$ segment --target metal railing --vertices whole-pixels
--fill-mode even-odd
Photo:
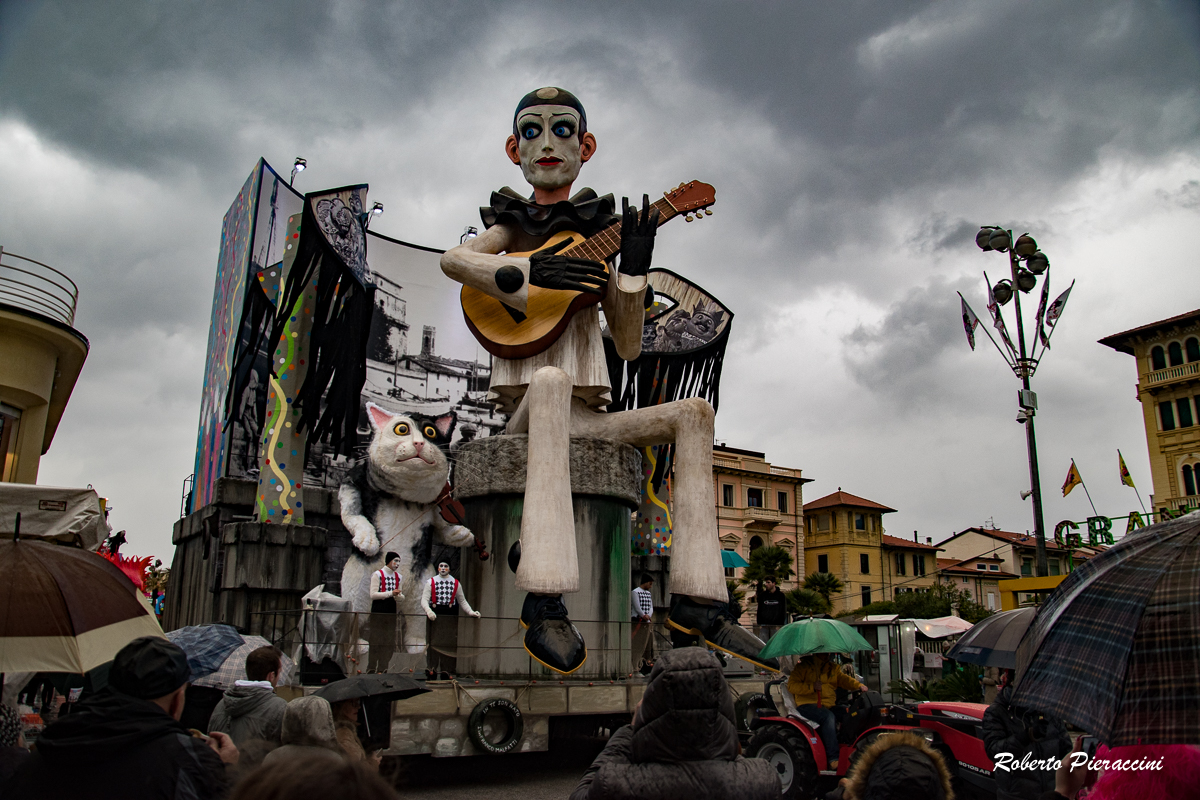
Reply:
[[[0,245],[0,303],[30,311],[73,327],[79,291],[74,281],[62,272],[41,262],[6,251]]]
[[[313,609],[251,612],[249,633],[263,637],[295,660],[299,669],[302,655],[306,653],[311,663],[318,664],[327,658],[348,675],[369,671],[371,639],[368,624],[375,620],[403,621],[403,626],[416,625],[425,628],[426,640],[425,652],[417,656],[410,665],[418,673],[428,667],[440,672],[438,664],[446,659],[470,659],[498,651],[520,653],[521,661],[527,664],[526,671],[535,678],[548,672],[526,654],[523,645],[523,632],[517,618],[484,616],[471,622],[485,627],[479,645],[459,645],[454,635],[445,640],[433,628],[442,618],[426,629],[427,620],[424,614],[406,614],[386,615],[361,612]],[[623,621],[571,620],[588,642],[589,657],[610,653],[629,652],[634,623]],[[405,654],[404,636],[397,631],[395,637],[385,636],[383,642],[391,640],[392,654]],[[619,632],[615,643],[601,630],[615,625]],[[656,637],[655,650],[669,649],[669,639]],[[629,672],[625,671],[607,677],[625,678]],[[450,616],[455,625],[459,616]]]

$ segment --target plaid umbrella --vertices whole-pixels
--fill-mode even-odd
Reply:
[[[1130,535],[1073,571],[1042,605],[1017,652],[1019,680],[1013,703],[1064,718],[1098,737],[1110,747],[1139,744],[1200,744],[1200,512],[1154,525]]]
[[[243,637],[232,626],[221,624],[210,624],[180,628],[166,633],[167,638],[182,649],[185,653],[194,679],[208,675],[216,671],[233,651],[243,644]]]
[[[1017,666],[1016,657],[1017,648],[1036,613],[1036,608],[1030,607],[996,613],[986,618],[964,634],[946,655],[949,659],[978,665],[1012,669]]]
[[[247,680],[245,665],[246,659],[250,652],[261,647],[271,646],[271,643],[261,636],[242,636],[243,643],[229,654],[219,668],[210,674],[192,682],[197,686],[216,688],[224,690],[233,687],[237,680]],[[281,655],[282,668],[278,681],[279,685],[287,685],[291,683],[294,661],[286,655]]]

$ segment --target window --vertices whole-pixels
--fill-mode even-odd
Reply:
[[[867,554],[860,554],[860,572],[863,574],[870,574],[869,555]]]
[[[1170,401],[1164,401],[1159,403],[1159,408],[1161,420],[1161,431],[1171,431],[1175,429],[1175,423],[1173,406]]]
[[[977,570],[986,570],[986,565],[982,563],[978,563],[975,565]]]
[[[869,605],[871,602],[871,587],[868,585],[863,585],[861,589],[861,593],[862,605]]]
[[[732,507],[734,504],[734,487],[730,484],[722,484],[722,504],[727,507]]]
[[[1181,346],[1179,342],[1171,342],[1167,349],[1170,367],[1179,366],[1183,364],[1183,356]]]
[[[788,509],[788,493],[780,491],[782,492],[777,492],[777,508],[782,513],[787,513]]]
[[[1166,362],[1164,352],[1162,346],[1155,346],[1151,351],[1152,370],[1156,371],[1166,368]]]
[[[1185,342],[1186,359],[1188,363],[1192,363],[1196,361],[1200,361],[1200,341],[1195,337],[1191,337]]]
[[[818,572],[821,573],[829,573],[828,564],[828,555],[823,554],[817,556]]]
[[[924,554],[913,554],[913,569],[914,575],[923,576],[926,574],[925,563],[925,558]]]
[[[750,539],[749,546],[749,551],[752,555],[754,551],[763,547],[764,543],[762,538],[758,536],[754,536]]]
[[[994,564],[990,564],[989,566],[989,570],[992,571],[999,571],[999,565]]]
[[[1033,576],[1033,558],[1026,557],[1022,558],[1021,569],[1021,576]]]
[[[1178,420],[1180,428],[1190,427],[1194,424],[1193,421],[1190,398],[1185,398],[1176,399],[1176,405],[1178,413]]]
[[[861,531],[866,531],[866,515],[861,513],[854,513],[854,529]]]
[[[995,593],[989,591],[987,594],[987,601],[986,606],[988,610],[996,610],[995,597]]]
[[[1182,470],[1184,489],[1185,496],[1195,496],[1197,493],[1197,474],[1200,470],[1195,468],[1191,464],[1183,466]]]
[[[962,578],[962,582],[963,584],[967,584],[969,583],[969,579],[965,577]]]
[[[830,528],[830,516],[827,514],[819,514],[816,518],[816,527],[818,531],[828,531]]]
[[[18,430],[21,416],[21,410],[4,404],[0,404],[0,481],[12,481],[15,476],[17,457]]]
[[[760,488],[747,488],[747,506],[750,507],[763,508],[763,490]]]
[[[1048,563],[1049,567],[1049,574],[1052,576],[1056,576],[1060,574],[1060,564],[1059,559],[1055,558],[1053,559],[1049,559]]]
[[[905,559],[904,553],[901,552],[896,554],[896,574],[902,576],[906,574],[905,569],[906,560]]]
[[[724,571],[726,579],[731,580],[735,578],[735,568],[725,568]]]

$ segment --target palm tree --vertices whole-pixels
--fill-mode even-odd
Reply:
[[[799,588],[788,591],[785,595],[788,611],[794,614],[805,616],[812,616],[829,613],[831,607],[830,602],[820,593],[810,588]]]
[[[751,552],[748,566],[744,569],[740,580],[743,585],[755,585],[756,592],[760,587],[766,576],[774,576],[777,582],[785,581],[794,574],[792,567],[792,557],[787,549],[777,546],[763,546]]]
[[[818,593],[828,602],[832,596],[839,594],[844,590],[844,583],[833,574],[816,572],[809,575],[805,578],[802,585],[804,589],[809,589]]]

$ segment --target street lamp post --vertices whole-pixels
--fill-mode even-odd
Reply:
[[[1018,395],[1019,408],[1017,422],[1024,424],[1026,431],[1030,485],[1029,493],[1022,492],[1022,496],[1032,496],[1036,549],[1036,570],[1039,577],[1048,576],[1045,530],[1034,420],[1037,407],[1036,394],[1031,390],[1030,380],[1036,370],[1040,357],[1049,346],[1049,337],[1044,328],[1044,322],[1051,322],[1051,332],[1065,302],[1066,293],[1056,300],[1052,308],[1047,307],[1048,273],[1044,278],[1042,296],[1038,309],[1033,344],[1027,349],[1020,295],[1032,291],[1041,275],[1048,272],[1049,260],[1037,247],[1035,240],[1027,233],[1013,240],[1012,231],[996,226],[984,226],[977,235],[976,243],[982,250],[1003,252],[1009,256],[1010,276],[989,287],[989,311],[1005,348],[988,334],[1014,373],[1021,381],[1022,388]],[[1009,337],[999,309],[1010,300],[1014,301],[1017,341],[1015,349]],[[1039,337],[1042,344],[1041,354],[1037,352]],[[1055,317],[1050,320],[1047,311],[1053,311]]]

